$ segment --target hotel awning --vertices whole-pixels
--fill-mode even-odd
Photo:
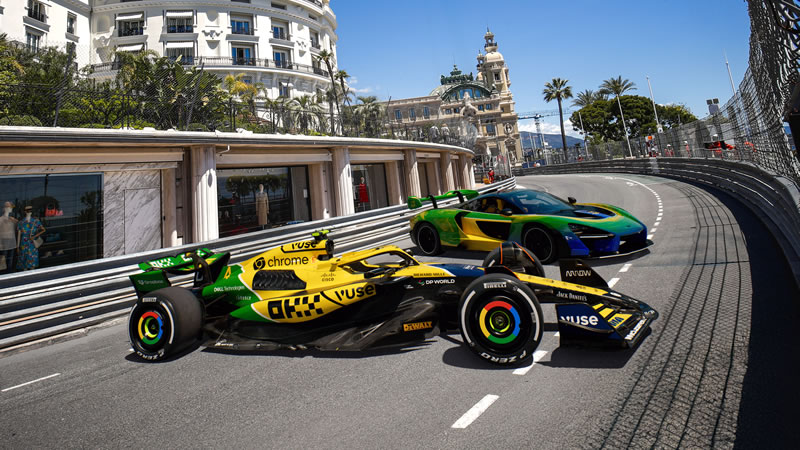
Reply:
[[[166,12],[166,17],[169,18],[192,18],[193,16],[193,12],[191,11],[170,11]]]
[[[125,14],[121,14],[116,17],[117,22],[118,21],[133,20],[139,19],[143,19],[144,15],[142,12],[138,12],[140,13]]]
[[[141,43],[139,44],[127,45],[119,46],[115,49],[118,51],[124,51],[128,52],[139,51],[143,50],[145,44]]]

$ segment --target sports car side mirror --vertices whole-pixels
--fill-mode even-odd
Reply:
[[[578,201],[573,197],[568,197],[568,201],[570,204],[574,204]]]
[[[500,211],[500,214],[504,216],[511,216],[513,215],[513,211],[511,209],[507,208]]]

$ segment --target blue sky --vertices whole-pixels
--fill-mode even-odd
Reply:
[[[338,18],[338,66],[353,76],[352,87],[361,95],[375,95],[381,99],[423,96],[439,84],[439,77],[450,72],[454,63],[465,73],[476,72],[476,55],[483,49],[485,28],[490,27],[510,68],[511,86],[518,112],[553,110],[558,106],[554,103],[545,103],[541,94],[544,83],[555,77],[567,78],[575,93],[587,89],[596,89],[603,80],[621,75],[637,84],[634,94],[649,96],[646,76],[650,77],[656,103],[683,103],[699,118],[707,114],[706,99],[717,97],[723,104],[732,94],[722,52],[726,52],[737,87],[747,68],[750,29],[746,2],[742,0],[573,0],[569,2],[534,0],[403,0],[332,0],[331,5]],[[556,132],[558,118],[549,118],[544,126],[544,132]],[[533,130],[533,121],[523,121],[520,128]]]

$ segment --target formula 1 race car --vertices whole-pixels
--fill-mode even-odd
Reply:
[[[451,264],[423,264],[396,246],[387,246],[333,256],[333,241],[320,231],[311,240],[291,243],[267,251],[239,264],[229,264],[230,253],[217,253],[204,249],[139,264],[143,272],[130,276],[138,297],[129,317],[129,336],[134,352],[145,360],[160,360],[177,354],[200,339],[210,348],[240,350],[314,349],[325,350],[350,350],[409,345],[434,337],[442,331],[460,330],[466,345],[478,355],[496,364],[515,364],[531,355],[541,340],[544,325],[540,302],[556,303],[561,342],[576,340],[605,343],[623,347],[636,346],[658,314],[646,304],[611,290],[599,275],[578,260],[562,260],[562,282],[546,278],[538,260],[518,244],[505,243],[488,255],[482,266]],[[194,275],[191,288],[172,287],[166,275]]]
[[[644,250],[650,245],[646,226],[624,209],[609,204],[579,204],[571,197],[567,202],[546,192],[531,190],[520,190],[490,193],[480,195],[475,191],[449,191],[440,196],[422,198],[410,197],[407,202],[410,209],[418,208],[425,201],[432,201],[434,208],[419,213],[410,220],[411,238],[423,254],[431,256],[441,253],[443,249],[459,247],[471,250],[489,251],[507,240],[517,242],[531,251],[545,264],[555,261],[560,257],[598,257],[628,254]],[[461,204],[448,208],[438,208],[437,202],[458,196]]]

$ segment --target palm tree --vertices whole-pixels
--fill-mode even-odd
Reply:
[[[315,124],[315,122],[322,110],[314,97],[309,95],[302,95],[304,96],[293,98],[290,104],[293,111],[294,118],[295,121],[305,134],[308,134],[311,126]]]
[[[627,127],[625,123],[624,115],[619,97],[625,92],[636,89],[635,84],[627,79],[622,79],[621,74],[619,77],[606,80],[601,84],[599,92],[606,94],[615,94],[620,112],[620,113],[626,140],[629,151],[629,155],[633,157],[628,135]]]
[[[355,106],[355,113],[364,126],[365,134],[369,137],[380,137],[381,125],[380,119],[384,111],[384,109],[375,96],[360,97],[360,96],[356,98],[362,103]]]
[[[598,91],[594,91],[590,89],[587,89],[582,92],[578,93],[575,99],[571,105],[582,108],[590,105],[596,101],[601,100],[607,100],[606,95]]]
[[[332,83],[331,87],[333,92],[334,102],[336,106],[336,110],[341,118],[341,112],[339,106],[338,97],[336,91],[336,84],[335,75],[332,67],[332,63],[334,56],[332,52],[327,50],[321,50],[315,58],[320,62],[324,62],[328,71]],[[331,127],[332,135],[336,135],[335,128],[335,120],[332,107],[330,112],[331,118]]]
[[[571,86],[567,86],[568,80],[557,78],[553,78],[551,82],[545,83],[545,88],[542,93],[546,102],[557,100],[558,104],[561,130],[563,150],[565,155],[567,150],[565,129],[564,124],[562,104],[562,100],[572,98],[572,90]]]
[[[350,76],[345,70],[340,70],[336,73],[335,77],[340,83],[343,98],[342,99],[342,103],[350,104],[350,93],[346,86],[346,80],[350,78]]]

